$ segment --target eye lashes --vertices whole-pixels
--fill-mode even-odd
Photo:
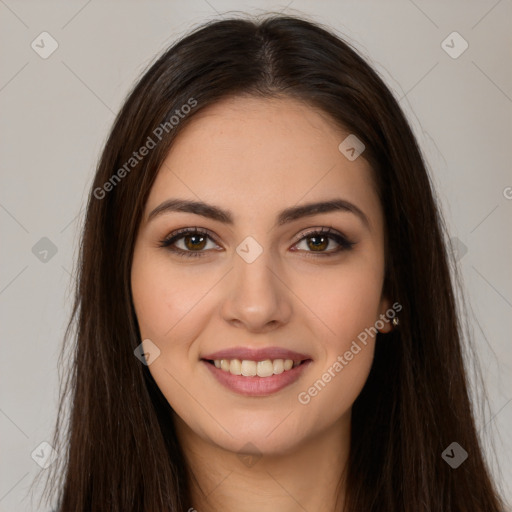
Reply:
[[[165,248],[170,251],[180,256],[194,257],[201,256],[205,251],[186,251],[177,248],[173,248],[172,245],[174,243],[178,240],[190,234],[194,235],[195,234],[203,235],[215,241],[211,235],[208,231],[201,228],[183,228],[173,233],[168,237],[161,241],[160,246]]]

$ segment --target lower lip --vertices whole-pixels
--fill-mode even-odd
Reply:
[[[293,368],[268,377],[261,377],[255,376],[251,377],[247,377],[239,375],[234,375],[221,369],[206,361],[202,360],[218,381],[227,388],[242,395],[249,396],[267,396],[277,392],[289,385],[297,381],[306,368],[313,361],[307,360]]]

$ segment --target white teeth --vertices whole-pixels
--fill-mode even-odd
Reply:
[[[234,375],[241,375],[241,364],[240,360],[236,359],[230,361],[229,370],[230,373]]]
[[[240,375],[250,377],[254,376],[265,377],[269,377],[275,374],[280,374],[293,368],[299,365],[301,362],[300,360],[284,359],[286,360],[280,359],[259,361],[232,359],[233,360],[224,359],[213,361],[216,368],[219,368],[224,371],[229,372],[234,375]]]
[[[257,362],[257,375],[260,377],[268,377],[272,375],[273,375],[274,371],[273,370],[273,364],[271,360],[266,360],[262,361]]]
[[[285,359],[287,360],[284,360],[284,370],[290,370],[293,366],[293,360],[289,359]]]
[[[241,365],[241,374],[244,376],[255,376],[257,373],[257,363],[253,361],[247,360],[242,360]]]
[[[284,370],[284,362],[282,359],[278,359],[273,361],[273,373],[275,374],[279,374],[283,372]]]

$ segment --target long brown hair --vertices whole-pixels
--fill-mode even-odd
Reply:
[[[141,340],[131,298],[130,273],[135,238],[149,191],[175,137],[199,111],[221,99],[245,94],[266,98],[285,96],[298,99],[329,115],[339,126],[355,135],[367,146],[363,155],[372,166],[384,212],[387,238],[385,293],[402,304],[399,329],[377,337],[374,362],[366,384],[353,406],[351,447],[347,470],[346,511],[443,512],[499,512],[503,506],[490,476],[477,435],[464,362],[463,339],[447,245],[446,230],[420,150],[402,110],[378,74],[349,45],[328,29],[297,17],[274,15],[258,20],[234,18],[207,22],[173,45],[152,64],[132,90],[117,117],[101,157],[90,194],[81,244],[73,315],[68,326],[61,364],[69,358],[70,369],[64,382],[53,444],[61,452],[58,461],[50,467],[51,492],[58,494],[59,511],[187,511],[191,505],[187,470],[171,419],[171,409],[147,369],[133,354]],[[466,450],[469,458],[455,470],[440,455],[454,441]],[[151,139],[155,144],[143,158],[131,159]],[[64,424],[67,399],[70,405],[69,424]]]

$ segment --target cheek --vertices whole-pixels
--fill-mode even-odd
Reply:
[[[317,273],[314,277],[310,276],[301,278],[300,291],[298,295],[305,298],[304,302],[309,309],[318,317],[322,331],[322,339],[327,334],[326,350],[342,350],[363,331],[376,323],[379,317],[383,280],[383,271],[378,261],[354,261],[352,264]]]
[[[173,269],[165,259],[156,258],[142,248],[134,253],[131,276],[132,295],[142,341],[149,338],[160,350],[159,354],[148,367],[156,383],[172,407],[191,422],[198,420],[194,417],[188,418],[190,407],[190,396],[183,388],[190,389],[190,382],[197,368],[194,364],[199,356],[193,342],[205,327],[202,323],[207,316],[208,301],[203,298],[218,279],[208,278],[194,278],[191,273]],[[200,422],[208,423],[208,418],[204,417]]]
[[[308,415],[315,419],[318,428],[325,427],[350,413],[352,405],[362,390],[370,372],[374,356],[375,338],[370,328],[376,321],[375,314],[378,304],[377,295],[370,286],[367,297],[337,292],[321,299],[318,305],[323,314],[322,321],[329,326],[329,333],[318,342],[322,352],[309,379],[305,381],[296,398]]]
[[[373,360],[375,341],[375,323],[379,318],[379,310],[382,290],[383,272],[377,261],[362,261],[318,275],[314,281],[315,285],[308,287],[304,280],[302,292],[297,295],[307,297],[306,304],[319,320],[317,324],[319,329],[317,345],[321,353],[318,365],[310,382],[307,382],[299,401],[304,405],[309,404],[308,411],[324,415],[331,420],[349,410],[366,382]]]
[[[132,268],[131,280],[133,300],[138,322],[142,337],[158,340],[160,345],[169,339],[183,340],[183,336],[177,336],[178,332],[191,334],[197,330],[198,324],[197,320],[201,307],[201,300],[214,283],[214,279],[204,275],[202,279],[196,278],[189,272],[176,270],[163,259],[151,258],[144,250],[139,254],[135,253]]]

